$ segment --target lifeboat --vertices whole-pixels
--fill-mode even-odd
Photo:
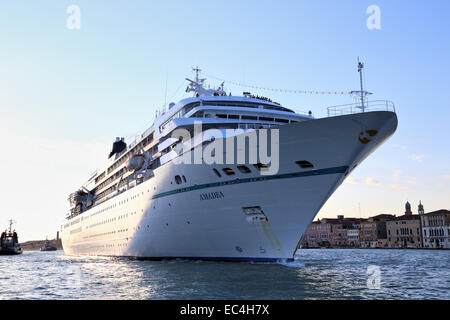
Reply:
[[[69,196],[69,202],[73,204],[76,204],[85,202],[87,199],[87,193],[81,190],[78,191],[73,193]]]
[[[145,156],[142,154],[134,154],[128,161],[127,165],[127,169],[130,171],[136,171],[140,169],[141,169],[144,164],[145,160]]]

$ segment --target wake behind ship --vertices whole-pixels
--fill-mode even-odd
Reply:
[[[328,108],[328,118],[315,119],[310,113],[299,114],[267,98],[254,96],[247,92],[240,96],[232,96],[224,91],[223,83],[218,89],[206,89],[197,67],[195,80],[189,80],[187,91],[193,92],[194,96],[169,105],[168,110],[157,117],[153,125],[129,145],[123,139],[117,138],[109,157],[107,165],[94,173],[80,189],[69,196],[71,208],[61,229],[63,249],[67,255],[97,255],[152,259],[169,259],[173,258],[240,261],[269,261],[292,260],[300,239],[322,206],[349,174],[368,156],[394,133],[397,127],[397,119],[393,104],[388,101],[365,101],[366,92],[361,88],[361,103]]]

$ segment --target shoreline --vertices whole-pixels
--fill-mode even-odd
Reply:
[[[40,251],[41,247],[45,244],[46,240],[31,240],[33,241],[28,241],[21,243],[20,244],[21,247],[23,251]],[[51,245],[55,246],[58,250],[63,250],[61,240],[51,239],[53,240],[48,240]]]

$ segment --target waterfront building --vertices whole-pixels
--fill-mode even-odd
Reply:
[[[414,215],[411,210],[411,206],[408,201],[405,206],[405,214],[386,222],[387,234],[387,246],[390,248],[418,248],[422,247],[421,224],[420,215]]]
[[[331,225],[330,230],[330,242],[332,247],[345,247],[347,244],[347,231],[349,224],[344,221],[344,217],[343,215],[339,215],[337,219],[334,219],[330,221]]]
[[[326,247],[352,247],[359,246],[359,231],[360,219],[352,218],[346,218],[342,215],[338,215],[337,219],[331,218],[325,218],[315,221],[310,225],[301,242],[301,246],[309,248]],[[350,239],[349,236],[349,231],[350,233]]]
[[[370,248],[382,248],[387,247],[387,235],[386,222],[395,218],[395,216],[391,214],[382,214],[375,216],[371,217],[361,222],[360,233],[360,243],[361,247]]]
[[[436,211],[430,212],[425,214],[422,205],[422,212],[424,212],[420,215],[421,221],[422,230],[423,238],[423,246],[426,248],[450,248],[450,211],[443,209]]]
[[[350,247],[359,247],[360,243],[359,234],[359,228],[357,229],[347,229],[347,246]]]
[[[313,221],[307,230],[301,241],[300,247],[307,248],[316,248],[320,247],[319,242],[320,244],[320,235],[319,231],[321,228],[321,221],[318,219],[317,221]]]
[[[308,229],[304,238],[305,241],[302,242],[302,246],[310,248],[327,247],[331,247],[331,241],[332,223],[334,219],[324,218],[324,219],[313,222]]]

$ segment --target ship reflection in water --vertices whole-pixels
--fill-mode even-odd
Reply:
[[[450,251],[357,249],[353,250],[325,249],[300,250],[294,262],[280,264],[224,263],[196,261],[142,261],[96,257],[71,257],[63,255],[61,251],[51,252],[26,251],[21,256],[0,256],[0,299],[450,299],[450,281],[448,267],[450,263]],[[368,266],[377,266],[380,271],[380,289],[368,289]]]

